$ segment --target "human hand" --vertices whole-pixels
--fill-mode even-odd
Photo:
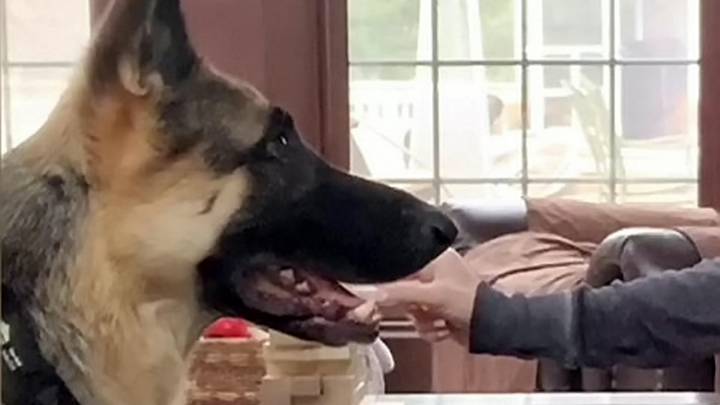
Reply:
[[[426,340],[437,341],[452,337],[462,344],[467,346],[470,322],[472,316],[476,291],[480,279],[467,265],[464,259],[454,249],[449,249],[419,272],[408,279],[379,286],[378,305],[386,307],[401,307],[409,313],[420,335]]]

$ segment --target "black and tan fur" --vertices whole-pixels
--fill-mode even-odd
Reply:
[[[195,54],[186,33],[179,0],[127,0],[118,2],[95,37],[85,60],[53,113],[35,136],[5,156],[2,162],[0,225],[3,293],[12,299],[42,356],[81,404],[163,405],[183,403],[186,355],[204,327],[221,315],[238,315],[298,336],[340,345],[357,335],[340,333],[344,321],[311,317],[313,310],[302,306],[297,297],[263,293],[261,278],[284,266],[300,267],[327,279],[351,282],[382,282],[409,275],[445,248],[456,234],[453,226],[444,216],[406,194],[341,173],[325,164],[304,146],[288,114],[273,106],[250,85],[223,77]]]

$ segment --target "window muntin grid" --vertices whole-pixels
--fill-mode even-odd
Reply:
[[[355,56],[351,45],[350,69],[423,67],[429,70],[432,105],[428,122],[432,128],[432,172],[419,176],[368,176],[377,180],[406,188],[411,184],[432,184],[435,203],[452,194],[444,191],[450,186],[505,185],[513,195],[518,187],[524,196],[533,195],[533,186],[554,184],[575,185],[606,185],[604,201],[622,202],[663,201],[663,196],[653,195],[652,186],[686,187],[686,191],[678,191],[693,196],[686,204],[693,205],[697,202],[695,194],[698,180],[695,168],[670,175],[626,175],[618,137],[618,126],[622,124],[618,109],[621,105],[619,86],[623,72],[643,68],[660,70],[673,67],[686,68],[690,96],[697,96],[700,59],[696,56],[699,52],[699,1],[688,0],[686,12],[688,21],[692,20],[695,24],[688,23],[688,42],[684,58],[673,55],[662,57],[619,55],[618,42],[622,40],[618,24],[620,8],[632,2],[640,3],[644,0],[600,0],[603,43],[596,55],[558,56],[529,52],[531,30],[543,25],[528,19],[538,17],[538,8],[542,8],[543,1],[515,0],[517,15],[515,40],[520,42],[518,58],[503,59],[491,58],[442,58],[438,43],[439,31],[439,0],[418,0],[431,4],[429,20],[431,29],[429,54],[414,60],[385,57],[363,58]],[[516,176],[498,175],[492,171],[481,173],[471,171],[465,176],[449,176],[443,172],[443,156],[441,110],[446,107],[440,98],[440,79],[442,70],[452,67],[498,67],[517,68],[520,73],[521,140],[516,154],[520,155],[520,170]],[[539,175],[531,173],[529,162],[536,156],[528,142],[528,133],[533,117],[528,109],[532,95],[529,75],[535,70],[549,69],[553,67],[566,67],[576,69],[600,68],[605,71],[603,78],[606,91],[609,132],[606,141],[610,151],[606,171],[597,178],[590,177]],[[697,118],[688,118],[688,139],[697,134]],[[638,191],[646,196],[627,197],[628,190]],[[373,153],[372,149],[365,148],[363,154]],[[353,35],[352,21],[350,27],[351,43]],[[692,106],[688,113],[695,112]],[[351,102],[353,97],[351,84]],[[364,0],[349,0],[359,2]]]

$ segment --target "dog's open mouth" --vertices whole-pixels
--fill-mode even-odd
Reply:
[[[370,342],[376,338],[380,316],[373,303],[356,297],[338,283],[321,277],[312,273],[289,267],[279,267],[260,272],[254,271],[246,271],[244,285],[252,287],[242,293],[242,299],[247,306],[260,310],[285,322],[287,332],[308,337],[319,338],[326,344],[344,344],[349,341]]]
[[[351,342],[370,343],[378,336],[379,325],[381,317],[375,303],[360,298],[353,294],[337,282],[321,276],[316,273],[289,266],[272,265],[259,267],[249,266],[224,274],[232,279],[223,287],[230,290],[218,296],[217,291],[213,292],[214,297],[206,297],[215,300],[223,298],[223,306],[232,308],[237,315],[255,323],[266,326],[303,339],[319,341],[327,345],[338,346]]]

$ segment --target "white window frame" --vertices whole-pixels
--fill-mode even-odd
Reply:
[[[522,187],[522,196],[528,196],[530,186],[534,184],[600,184],[609,186],[609,202],[618,202],[618,187],[636,185],[660,185],[665,184],[699,186],[699,176],[664,178],[619,178],[617,171],[618,155],[611,154],[609,164],[609,174],[607,178],[594,178],[530,177],[528,171],[528,129],[536,127],[542,122],[529,122],[528,106],[532,104],[535,111],[544,109],[544,95],[540,92],[529,89],[528,70],[533,67],[564,66],[576,69],[583,66],[599,66],[607,69],[604,80],[608,82],[610,149],[615,151],[618,137],[616,112],[620,101],[616,93],[621,68],[627,66],[677,66],[700,67],[700,59],[619,59],[616,50],[618,40],[616,25],[620,18],[618,0],[602,0],[603,20],[610,17],[608,22],[602,21],[603,43],[608,51],[607,57],[595,59],[565,58],[530,58],[528,54],[528,40],[529,36],[528,11],[532,7],[534,15],[542,15],[542,3],[538,0],[514,0],[518,17],[519,34],[514,37],[521,52],[520,59],[496,60],[440,60],[438,46],[438,0],[424,0],[432,2],[431,22],[432,26],[432,51],[430,60],[350,60],[349,69],[366,66],[381,67],[407,67],[428,66],[432,72],[433,171],[432,178],[373,178],[375,180],[400,187],[429,184],[433,187],[433,202],[438,203],[442,201],[442,188],[446,185],[512,185]],[[489,178],[485,177],[453,178],[442,178],[440,171],[441,164],[439,86],[440,68],[449,66],[494,66],[521,68],[522,172],[520,178]],[[693,32],[688,36],[690,49],[697,49],[700,39],[698,33]],[[699,16],[699,9],[688,9],[688,19]],[[533,114],[535,120],[544,120],[544,113]],[[530,93],[540,95],[529,98]],[[537,32],[531,36],[537,39]]]
[[[77,60],[16,61],[12,61],[9,56],[8,29],[8,20],[9,16],[8,7],[5,0],[0,0],[0,99],[0,140],[1,152],[4,154],[20,144],[14,138],[12,131],[12,111],[13,95],[10,86],[10,77],[12,68],[45,69],[71,69],[76,68]],[[88,18],[92,16],[91,3],[92,0],[87,0],[88,14]],[[50,7],[57,6],[54,0],[47,0]],[[25,134],[26,139],[33,134]],[[42,117],[43,120],[47,117]]]

